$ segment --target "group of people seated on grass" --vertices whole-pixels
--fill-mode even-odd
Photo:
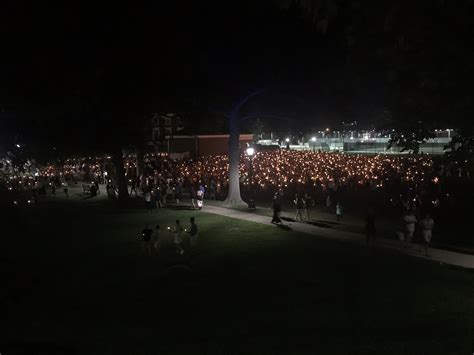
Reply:
[[[178,218],[173,227],[169,226],[165,230],[173,235],[173,243],[177,254],[182,255],[188,250],[197,246],[198,240],[198,228],[194,216],[189,219],[190,224],[188,228],[183,228]],[[161,226],[157,223],[154,230],[147,224],[141,233],[140,240],[141,240],[143,253],[149,256],[154,255],[152,254],[158,255],[162,248],[164,235],[161,235]]]

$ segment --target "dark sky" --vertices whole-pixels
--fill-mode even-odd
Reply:
[[[158,107],[164,98],[179,102],[197,101],[207,108],[226,108],[239,97],[257,88],[265,88],[265,94],[254,102],[252,108],[260,112],[290,116],[296,126],[324,127],[329,124],[335,126],[344,120],[356,119],[368,123],[382,111],[384,102],[384,78],[377,67],[362,73],[355,72],[349,61],[344,35],[345,27],[334,23],[324,35],[317,31],[315,27],[277,6],[277,1],[261,1],[219,2],[171,2],[165,5],[161,1],[145,8],[130,2],[129,7],[76,4],[66,4],[60,8],[40,2],[33,5],[16,2],[3,3],[1,27],[3,50],[1,72],[4,81],[0,103],[10,111],[27,111],[30,116],[39,120],[57,116],[62,125],[66,116],[74,122],[84,121],[93,109],[95,100],[110,100],[123,108],[126,103],[140,102],[139,106]]]

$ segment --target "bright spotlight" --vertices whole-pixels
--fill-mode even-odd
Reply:
[[[247,155],[252,156],[253,156],[255,152],[254,148],[250,147],[249,146],[246,150]]]

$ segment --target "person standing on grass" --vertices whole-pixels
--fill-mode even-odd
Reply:
[[[368,245],[373,241],[375,241],[376,237],[375,219],[374,212],[371,208],[369,208],[365,220],[366,243]]]
[[[337,221],[341,221],[343,218],[343,209],[342,205],[338,202],[337,201],[336,208],[336,215]]]
[[[196,190],[195,189],[194,184],[192,181],[189,190],[189,192],[191,200],[191,203],[193,210],[196,209],[196,205],[195,202],[197,198]]]
[[[158,224],[157,223],[155,227],[154,242],[154,250],[156,255],[158,255],[161,248],[160,230],[160,225]]]
[[[281,207],[277,194],[275,194],[272,205],[273,211],[273,215],[271,223],[280,224],[282,223],[280,216],[281,211]]]
[[[310,210],[312,206],[312,201],[311,196],[307,193],[305,193],[304,198],[304,204],[307,220],[310,220]]]
[[[132,196],[132,192],[135,192],[135,197],[137,197],[138,196],[136,187],[137,183],[137,179],[132,179],[131,181],[131,185],[130,196]]]
[[[144,197],[145,205],[147,211],[150,211],[152,206],[151,201],[152,198],[151,193],[149,190],[147,190]]]
[[[298,216],[300,217],[300,221],[303,221],[303,217],[302,216],[304,208],[304,202],[302,198],[297,195],[299,194],[295,194],[295,200],[293,201],[296,206],[296,212],[295,221],[297,220]]]
[[[181,225],[179,220],[176,220],[176,224],[174,230],[173,228],[174,237],[174,241],[176,248],[176,252],[181,255],[184,254],[184,250],[182,246],[183,239],[182,236],[183,229]]]
[[[414,214],[413,210],[409,210],[407,214],[404,216],[405,228],[405,241],[408,243],[412,243],[413,237],[415,230],[417,219]]]
[[[188,232],[190,236],[189,238],[191,247],[195,247],[197,245],[198,237],[198,230],[197,226],[195,222],[195,218],[191,216],[190,221],[190,225],[191,223],[190,229]]]
[[[155,192],[155,194],[156,204],[158,208],[162,208],[163,207],[161,191],[159,186],[157,186]]]
[[[63,184],[63,190],[67,198],[68,198],[68,185],[66,181],[64,181]]]
[[[100,193],[100,189],[99,184],[97,180],[95,180],[93,181],[93,185],[94,185],[96,190],[96,194],[99,195]]]
[[[151,241],[153,230],[149,228],[149,227],[148,223],[142,231],[142,249],[145,255],[151,256]]]
[[[426,256],[429,256],[429,249],[431,241],[432,235],[432,231],[434,227],[434,221],[428,212],[425,216],[420,222],[421,231],[422,237],[422,242],[424,246]]]
[[[400,242],[400,249],[404,247],[407,247],[405,235],[406,227],[404,218],[406,214],[406,211],[404,211],[402,216],[403,217],[399,218],[396,229],[396,234],[397,238]]]
[[[198,190],[196,196],[197,194],[197,201],[198,209],[201,210],[203,206],[204,194],[204,187],[201,185]]]

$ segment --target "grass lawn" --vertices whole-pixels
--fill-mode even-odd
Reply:
[[[1,238],[2,302],[6,310],[0,318],[3,331],[0,346],[1,354],[230,354],[244,353],[271,354],[289,353],[294,354],[471,354],[474,350],[474,273],[380,249],[373,250],[262,225],[200,212],[163,209],[149,213],[140,206],[120,209],[102,197],[85,200],[75,196],[68,199],[59,196],[45,199],[21,216],[22,224]],[[138,236],[146,223],[171,226],[177,217],[187,224],[189,216],[195,216],[200,230],[200,244],[196,249],[179,257],[173,250],[171,234],[163,232],[164,244],[161,256],[147,257],[141,254]]]

